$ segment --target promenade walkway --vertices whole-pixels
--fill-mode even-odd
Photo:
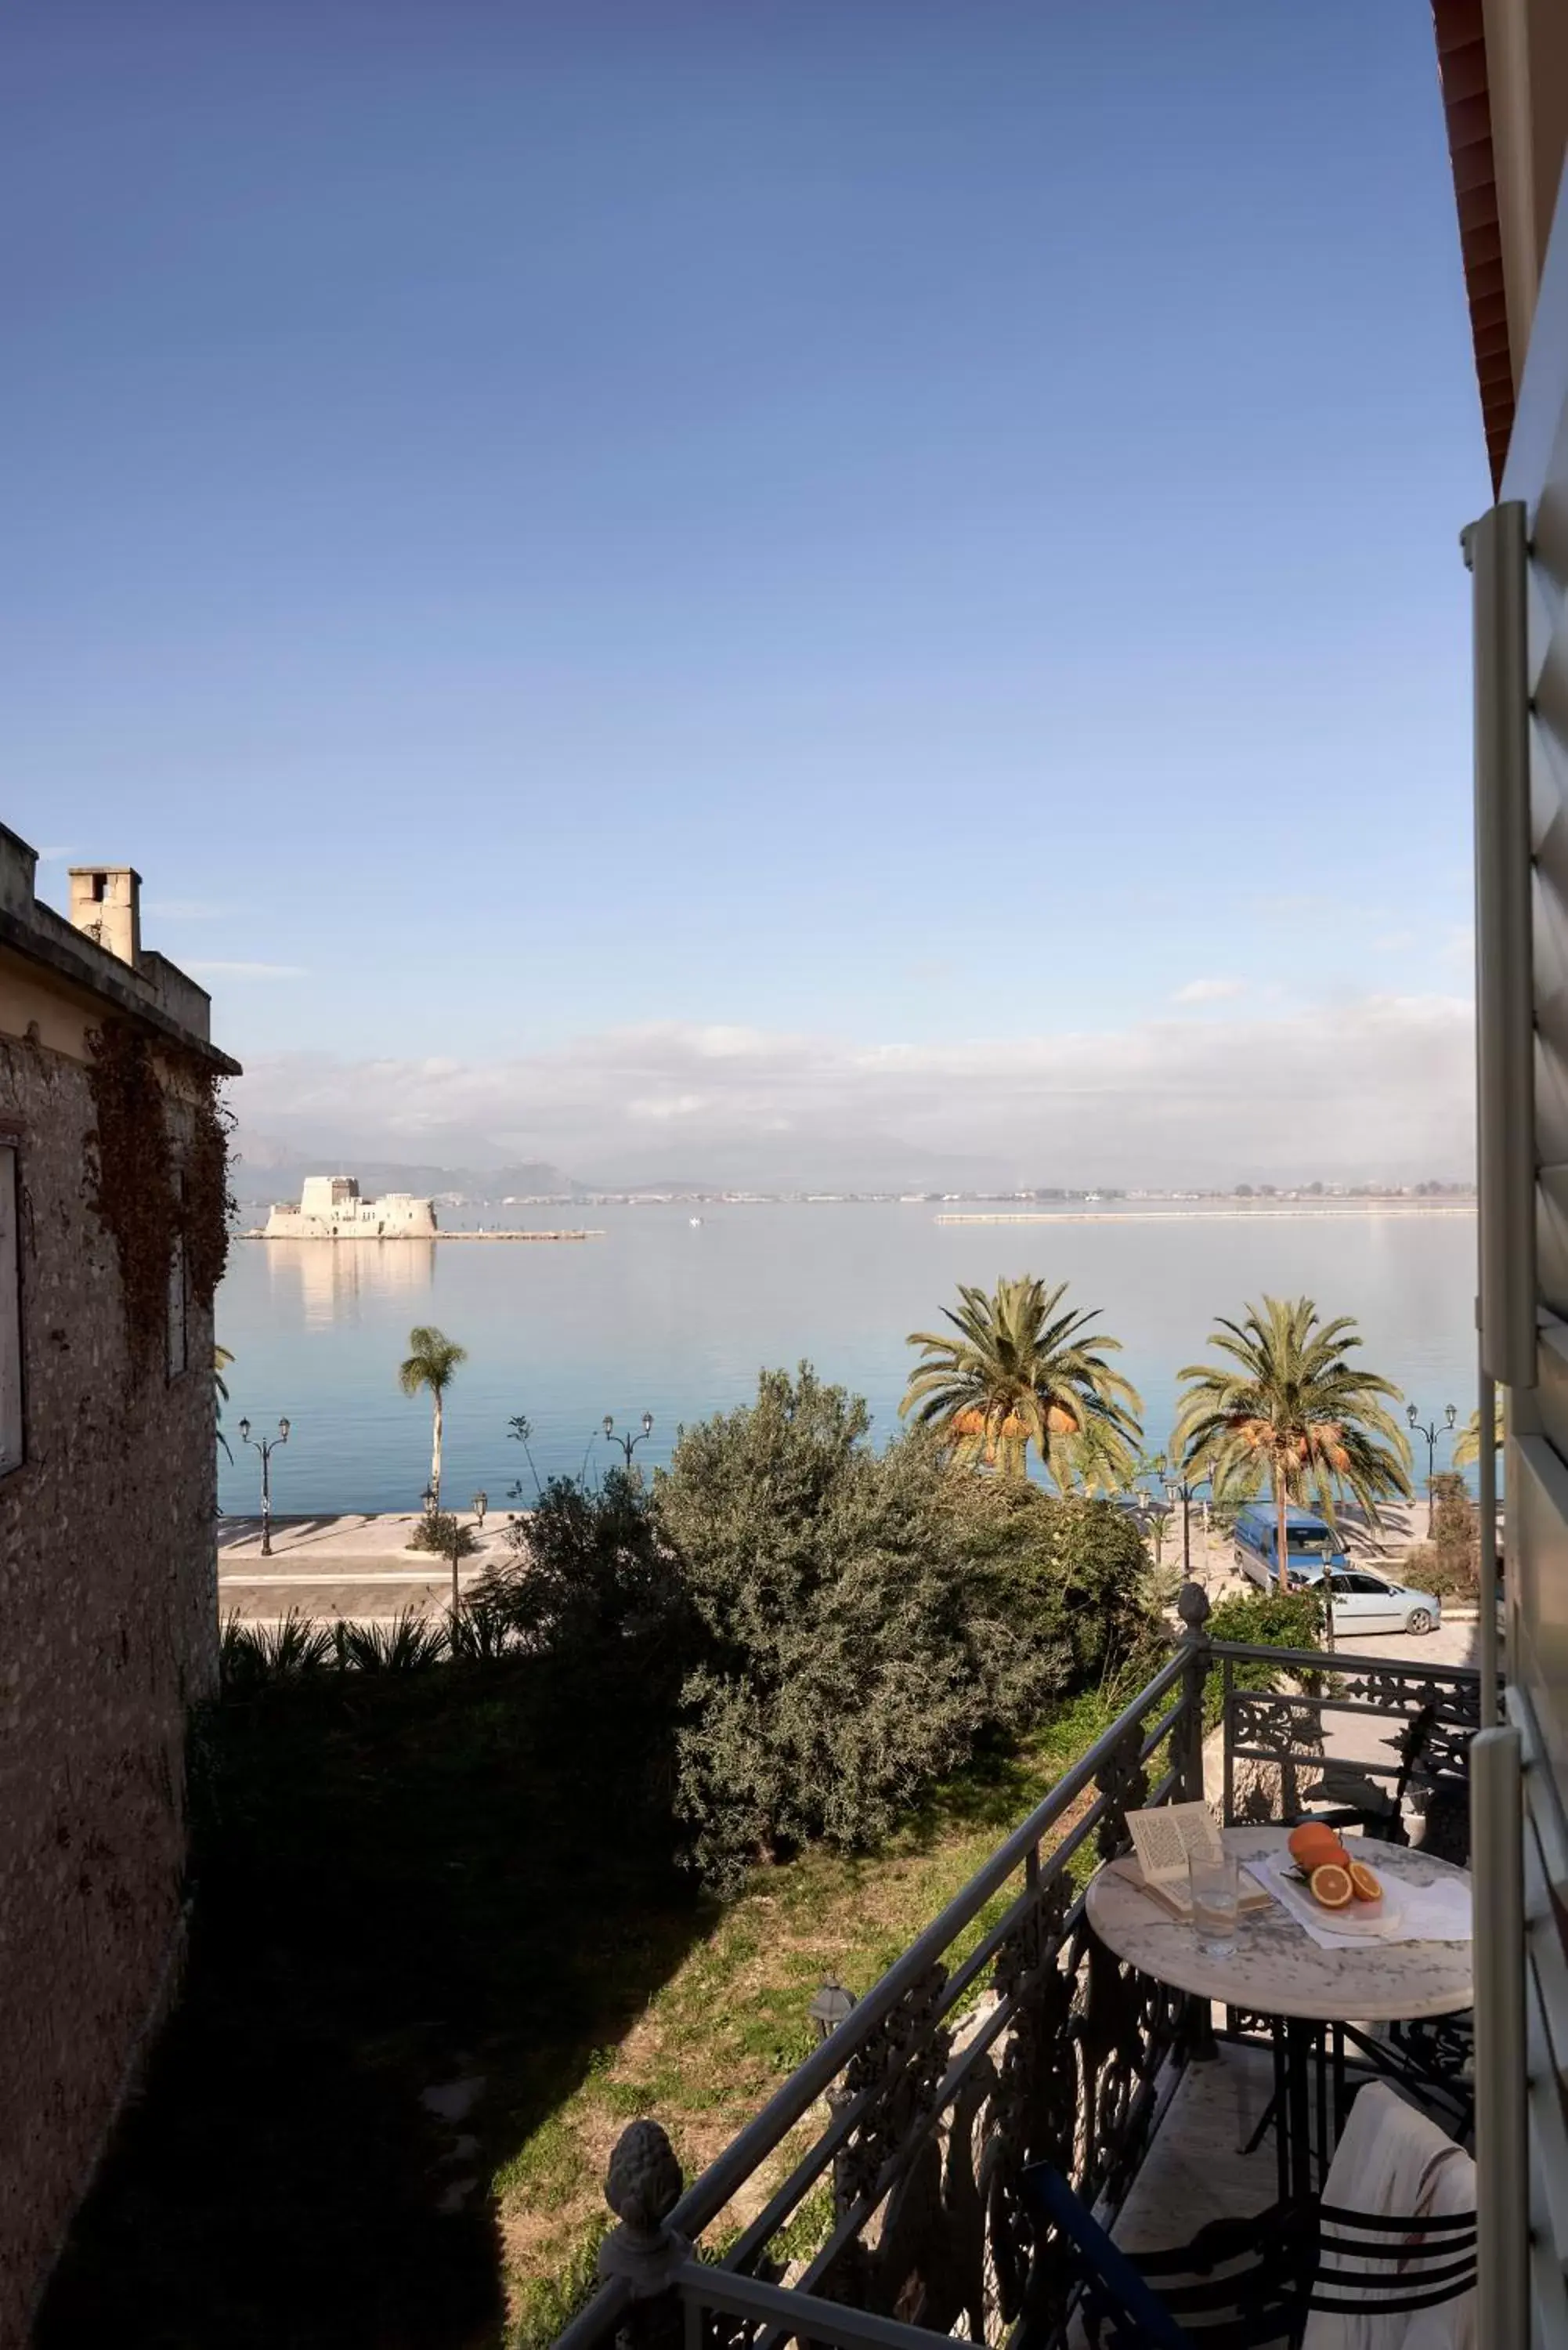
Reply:
[[[439,1614],[451,1604],[451,1569],[441,1559],[408,1547],[421,1520],[418,1513],[273,1515],[271,1556],[262,1556],[260,1516],[224,1516],[217,1522],[217,1552],[220,1613],[250,1620],[278,1621],[292,1608],[318,1619],[384,1620],[407,1608]],[[488,1513],[482,1530],[472,1512],[457,1512],[477,1540],[480,1550],[459,1566],[460,1587],[467,1588],[485,1569],[507,1557],[508,1513]]]

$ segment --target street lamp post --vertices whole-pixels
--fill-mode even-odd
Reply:
[[[808,2012],[820,2043],[826,2041],[834,2030],[846,2020],[856,2003],[854,1996],[834,1976],[828,1975],[811,2001]]]
[[[270,1534],[270,1459],[273,1450],[287,1441],[291,1424],[286,1418],[280,1418],[277,1435],[270,1440],[262,1440],[251,1437],[249,1419],[242,1419],[239,1424],[239,1432],[244,1441],[258,1451],[262,1468],[262,1531],[261,1555],[272,1555]]]
[[[477,1520],[479,1528],[482,1533],[488,1506],[488,1496],[486,1492],[481,1491],[472,1497],[472,1506]]]
[[[1413,1433],[1425,1439],[1428,1449],[1428,1473],[1427,1483],[1428,1508],[1428,1539],[1431,1539],[1431,1523],[1434,1511],[1435,1458],[1435,1446],[1444,1430],[1434,1420],[1424,1425],[1419,1419],[1418,1407],[1412,1402],[1407,1408],[1407,1421]],[[1457,1407],[1451,1403],[1445,1407],[1446,1431],[1451,1434],[1457,1419]]]
[[[819,2044],[825,2044],[837,2028],[846,2021],[856,2003],[855,1996],[832,1974],[826,1977],[809,2004],[808,2014]],[[841,2149],[833,2165],[833,2189],[836,2211],[841,2218],[854,2200]],[[853,2102],[853,2093],[846,2085],[841,2074],[826,2090],[826,2103],[835,2119]]]
[[[1191,1580],[1190,1546],[1190,1504],[1204,1479],[1189,1480],[1184,1477],[1167,1476],[1164,1488],[1167,1500],[1173,1509],[1179,1499],[1182,1511],[1183,1580]]]
[[[603,1420],[603,1431],[606,1440],[619,1447],[623,1451],[627,1471],[629,1476],[633,1464],[633,1454],[637,1445],[650,1437],[654,1424],[653,1416],[646,1410],[642,1415],[640,1431],[638,1435],[616,1434],[613,1417],[607,1414]]]

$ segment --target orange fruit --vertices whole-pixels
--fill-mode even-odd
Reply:
[[[1311,1894],[1320,1905],[1334,1909],[1345,1908],[1352,1902],[1354,1887],[1350,1868],[1336,1863],[1328,1863],[1314,1867],[1309,1881]]]
[[[1380,1881],[1369,1866],[1361,1862],[1353,1860],[1349,1865],[1349,1874],[1354,1895],[1356,1900],[1366,1903],[1381,1901],[1383,1890]]]
[[[1288,1842],[1291,1856],[1307,1874],[1319,1866],[1330,1864],[1345,1865],[1347,1856],[1338,1837],[1325,1823],[1307,1820],[1292,1831]]]

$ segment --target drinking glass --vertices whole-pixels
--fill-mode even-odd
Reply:
[[[1235,1856],[1228,1853],[1205,1857],[1194,1852],[1189,1857],[1189,1877],[1194,1929],[1199,1949],[1210,1957],[1230,1956],[1236,1949],[1239,1898],[1238,1865]]]

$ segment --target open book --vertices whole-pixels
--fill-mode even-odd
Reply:
[[[1205,1804],[1193,1802],[1128,1812],[1126,1824],[1135,1846],[1134,1853],[1109,1864],[1113,1871],[1138,1887],[1176,1917],[1189,1920],[1192,1913],[1188,1865],[1191,1855],[1218,1857],[1222,1850],[1220,1833]],[[1271,1897],[1242,1878],[1238,1907],[1242,1913],[1270,1906]]]

